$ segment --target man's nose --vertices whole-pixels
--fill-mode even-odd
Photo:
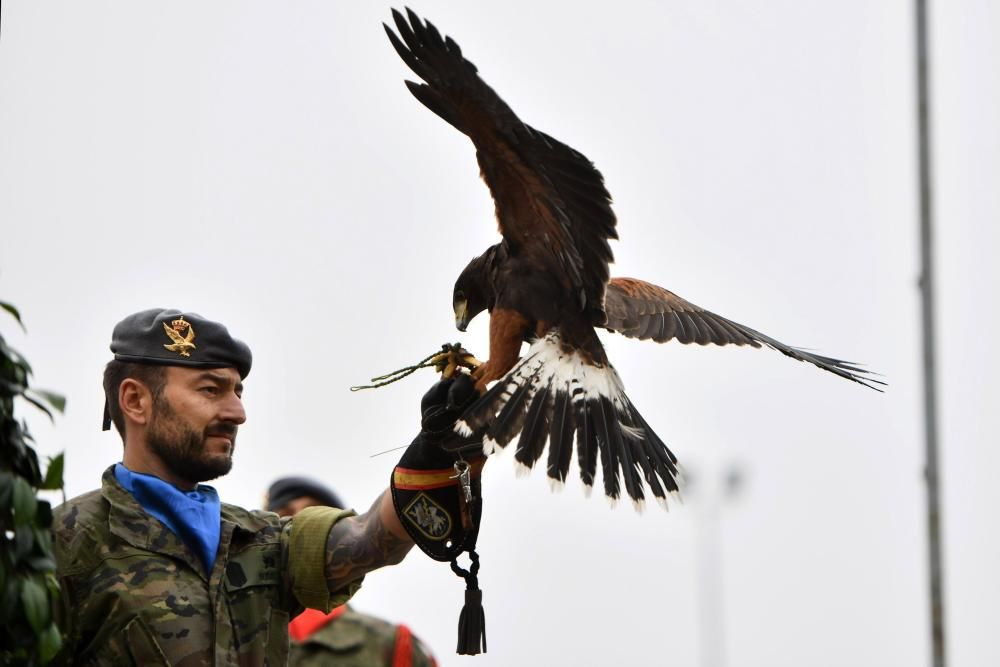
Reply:
[[[220,416],[221,419],[238,425],[243,424],[246,420],[246,413],[241,398],[234,393],[230,395],[229,399],[226,403]]]

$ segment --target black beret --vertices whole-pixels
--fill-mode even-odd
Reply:
[[[252,361],[251,351],[246,344],[232,337],[224,325],[206,319],[195,313],[185,312],[174,309],[151,309],[128,316],[114,327],[111,348],[116,360],[141,363],[202,368],[234,367],[243,379],[250,373]]]
[[[313,497],[323,505],[343,509],[347,508],[342,499],[331,489],[316,481],[302,477],[286,477],[277,480],[268,488],[266,510],[271,511],[276,511],[295,499],[305,496]]]

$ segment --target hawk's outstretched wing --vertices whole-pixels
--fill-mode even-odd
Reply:
[[[852,363],[815,354],[780,342],[746,326],[715,314],[687,301],[666,289],[644,281],[630,278],[612,278],[607,287],[605,304],[607,316],[606,328],[629,337],[664,342],[675,339],[682,343],[750,346],[759,347],[763,344],[794,359],[811,363],[825,370],[873,389],[881,391],[876,385],[886,384],[872,377],[873,373]]]
[[[407,9],[407,17],[393,9],[393,16],[399,37],[386,25],[386,33],[401,58],[425,83],[405,82],[416,99],[473,140],[482,176],[493,196],[500,230],[508,244],[512,256],[528,257],[562,284],[576,299],[580,308],[592,310],[595,323],[603,321],[602,305],[612,254],[607,240],[616,238],[616,220],[602,176],[589,159],[572,148],[522,122],[509,107],[478,75],[475,65],[463,57],[459,46],[449,37],[442,37],[434,25]]]

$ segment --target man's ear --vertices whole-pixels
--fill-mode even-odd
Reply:
[[[119,406],[126,423],[130,422],[140,425],[146,425],[151,417],[153,408],[153,396],[149,389],[141,382],[132,378],[126,378],[120,384],[118,396]]]

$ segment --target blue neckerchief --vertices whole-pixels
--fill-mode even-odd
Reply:
[[[164,524],[200,557],[209,575],[212,571],[219,546],[221,526],[221,506],[218,494],[212,486],[198,485],[194,491],[183,491],[154,476],[130,471],[119,462],[114,469],[115,478],[136,500],[144,510]]]

